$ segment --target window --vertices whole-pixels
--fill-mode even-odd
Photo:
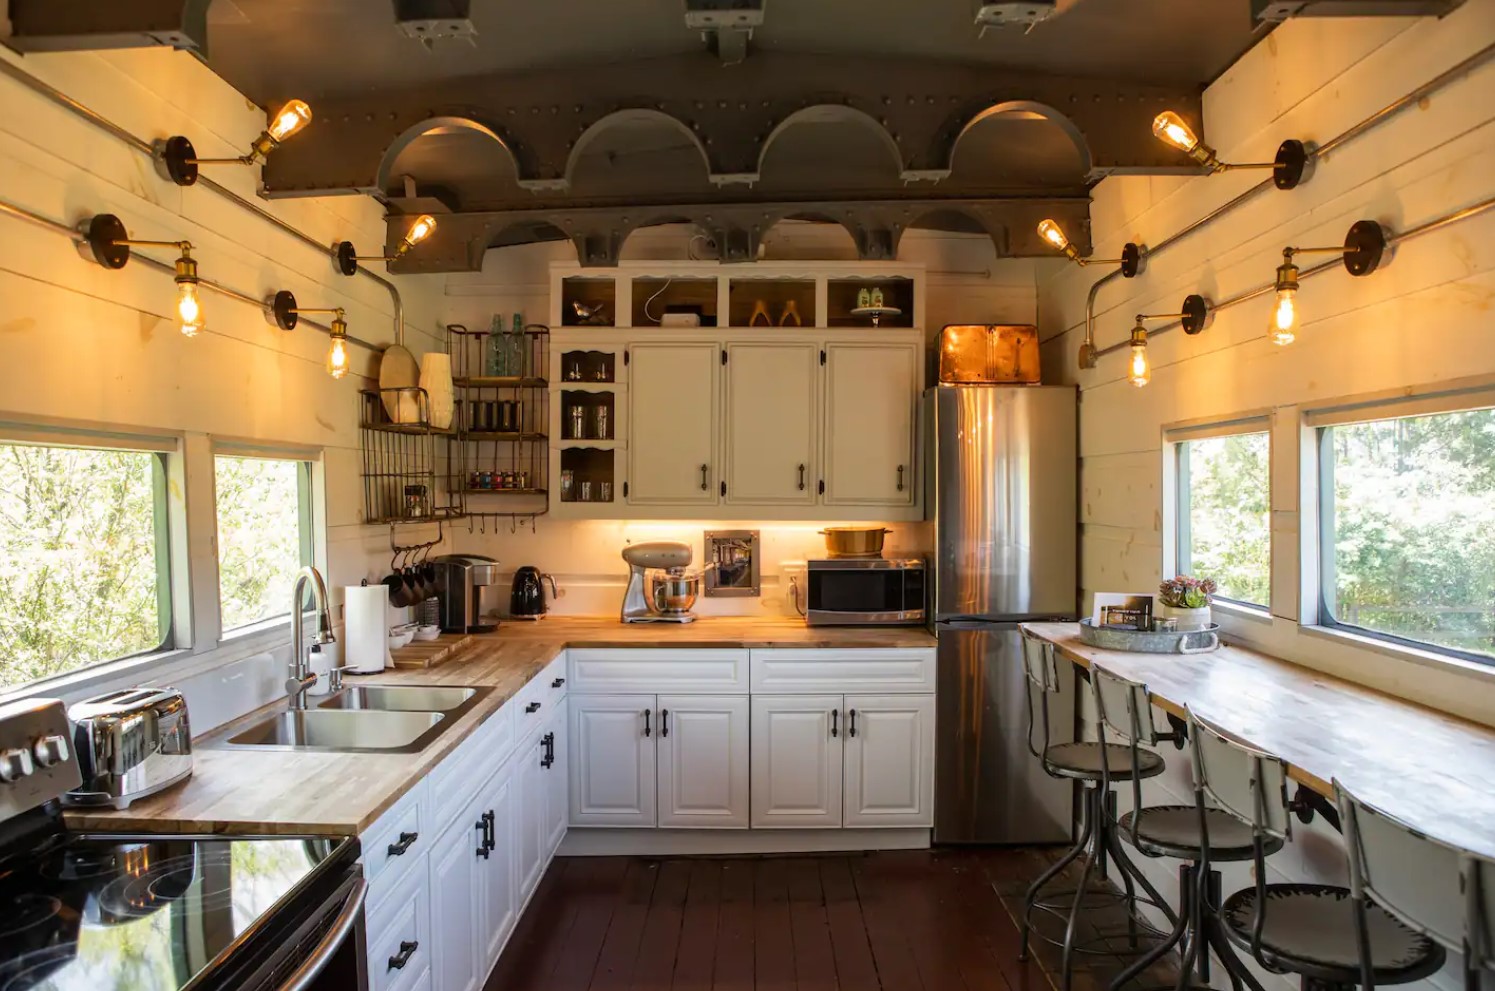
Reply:
[[[1270,602],[1271,546],[1270,517],[1270,439],[1266,430],[1184,440],[1175,443],[1177,462],[1177,572],[1216,580],[1219,598],[1264,607]]]
[[[1495,661],[1495,408],[1332,424],[1319,429],[1322,610],[1329,623],[1400,641],[1411,641],[1486,662]]]
[[[172,625],[169,568],[165,454],[141,451],[0,443],[0,691],[110,660],[165,648]]]
[[[226,632],[290,614],[289,597],[296,570],[312,561],[312,547],[310,463],[302,461],[218,455],[215,464],[221,628]]]

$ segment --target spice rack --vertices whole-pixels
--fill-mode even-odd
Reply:
[[[535,517],[548,511],[548,456],[550,327],[533,323],[518,331],[474,330],[455,324],[447,326],[447,343],[452,362],[455,399],[454,432],[448,443],[448,487],[463,495],[467,516],[513,519]]]
[[[429,395],[417,386],[391,389],[363,390],[359,393],[360,446],[364,495],[364,522],[368,524],[420,524],[463,516],[461,492],[449,486],[440,491],[436,437],[451,435],[451,431],[438,429],[431,424]]]

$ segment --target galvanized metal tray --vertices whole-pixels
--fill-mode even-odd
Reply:
[[[1080,638],[1085,643],[1099,648],[1133,652],[1176,654],[1196,654],[1215,651],[1220,645],[1218,624],[1212,624],[1204,630],[1165,632],[1097,628],[1089,618],[1080,620]]]

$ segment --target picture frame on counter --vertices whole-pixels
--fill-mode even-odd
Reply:
[[[1152,593],[1115,593],[1099,592],[1095,594],[1091,623],[1098,628],[1146,631],[1151,630],[1153,618],[1156,611],[1156,595]]]

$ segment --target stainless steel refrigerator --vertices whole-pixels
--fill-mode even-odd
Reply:
[[[1030,619],[1074,619],[1077,609],[1077,394],[1071,387],[975,385],[931,387],[924,398],[927,505],[932,508],[935,533],[933,619],[938,645],[935,841],[942,843],[1037,843],[1066,841],[1072,834],[1073,786],[1049,778],[1027,748],[1028,706],[1018,623]],[[1049,698],[1051,731],[1056,742],[1074,739],[1074,676],[1068,665],[1059,666],[1064,691]]]

